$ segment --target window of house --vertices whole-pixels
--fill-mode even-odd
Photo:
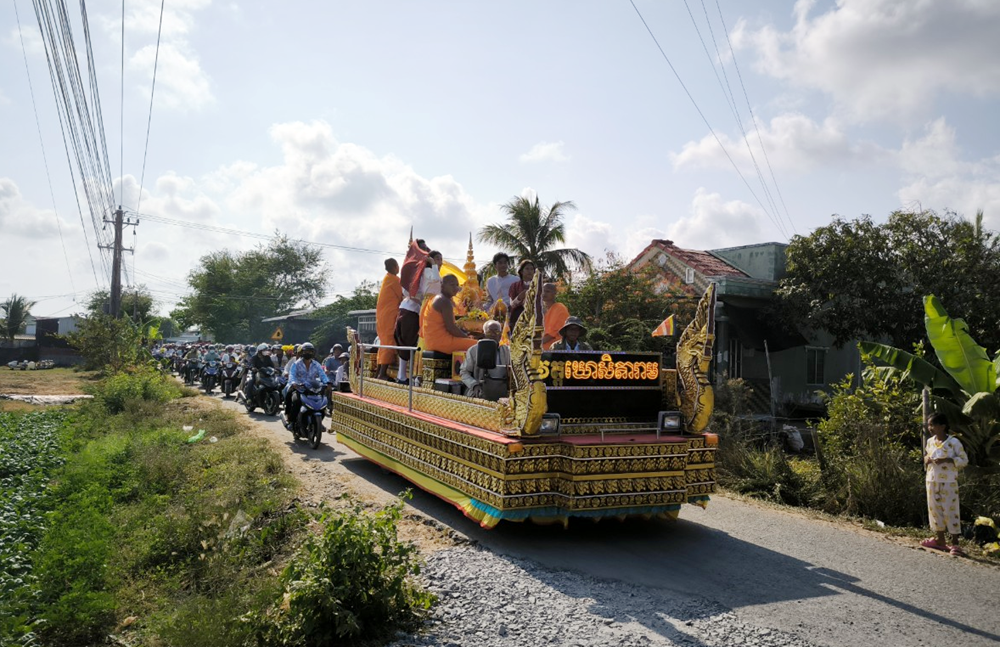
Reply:
[[[825,376],[825,359],[826,349],[820,348],[806,348],[807,359],[807,384],[814,385],[821,385],[826,383]]]
[[[695,270],[692,268],[685,268],[685,277],[684,279],[686,284],[693,284],[695,277]]]
[[[729,342],[729,369],[728,373],[730,378],[741,378],[743,375],[742,371],[743,363],[743,348],[738,338],[732,337]]]

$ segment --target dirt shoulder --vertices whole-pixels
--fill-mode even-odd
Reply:
[[[87,387],[99,379],[98,374],[92,371],[80,371],[70,368],[56,368],[40,370],[12,370],[6,367],[0,367],[0,394],[37,395],[75,395],[87,393]]]

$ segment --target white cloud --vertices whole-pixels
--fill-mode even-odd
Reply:
[[[0,89],[0,105],[8,105],[12,103],[10,99],[5,96],[2,89]]]
[[[228,210],[260,223],[263,231],[279,230],[295,238],[402,254],[412,225],[415,236],[426,239],[430,246],[461,262],[470,232],[477,232],[481,226],[500,217],[497,208],[477,204],[451,175],[426,179],[393,155],[380,157],[358,144],[338,142],[326,122],[275,124],[269,134],[283,152],[283,163],[272,166],[257,166],[245,163],[230,164],[209,175],[206,181],[214,186],[233,186],[224,199]],[[361,280],[378,277],[379,256],[329,251],[328,257],[337,270],[333,275],[337,290],[355,285]],[[484,258],[488,250],[478,250],[477,257]]]
[[[178,110],[199,110],[213,103],[215,99],[211,91],[210,79],[195,56],[182,44],[161,43],[158,62],[156,60],[156,44],[147,45],[139,50],[129,59],[127,68],[145,81],[136,87],[143,97],[149,97],[153,68],[156,63],[156,79],[155,102],[159,105]]]
[[[994,230],[1000,229],[1000,155],[969,162],[962,160],[955,139],[955,130],[942,118],[927,125],[923,138],[905,141],[900,152],[900,164],[905,173],[908,184],[899,190],[898,195],[904,208],[950,209],[966,217],[971,217],[981,208],[984,212],[984,220],[987,227]]]
[[[12,179],[5,177],[0,177],[0,230],[6,235],[35,239],[58,237],[58,227],[68,228],[67,223],[62,220],[56,221],[57,217],[53,211],[40,209],[29,203],[23,196],[18,186]]]
[[[762,223],[766,216],[762,210],[739,200],[725,201],[720,194],[708,192],[705,188],[699,188],[692,201],[690,214],[667,226],[665,237],[674,241],[679,247],[697,249],[709,249],[746,244],[752,241],[760,240],[763,232]]]
[[[595,260],[603,257],[606,251],[617,251],[618,247],[613,240],[615,236],[615,229],[611,224],[589,218],[581,214],[576,214],[565,224],[566,234],[566,247],[579,249],[588,254]]]
[[[1000,28],[1000,3],[984,0],[840,0],[827,11],[813,15],[816,0],[799,0],[794,7],[795,24],[787,33],[768,25],[755,29],[741,20],[732,33],[734,48],[752,48],[757,53],[756,69],[800,87],[819,90],[830,95],[844,115],[861,122],[876,119],[894,120],[924,113],[935,96],[945,92],[984,97],[1000,93],[1000,42],[994,37]]]
[[[162,37],[171,38],[188,34],[195,24],[194,12],[205,8],[211,4],[210,0],[172,0],[163,7]],[[161,2],[157,0],[138,0],[127,3],[125,26],[128,33],[139,32],[156,35],[160,25]],[[107,30],[113,32],[121,29],[121,13],[103,15],[103,24]]]
[[[717,133],[725,148],[744,174],[750,177],[756,174],[753,165],[754,158],[768,180],[767,162],[776,170],[803,172],[823,166],[850,165],[855,169],[860,164],[872,164],[886,162],[893,154],[871,142],[852,142],[838,120],[829,117],[820,124],[800,113],[785,113],[774,118],[768,123],[757,122],[760,126],[759,138],[751,123],[746,126],[748,141],[740,137],[732,138],[724,133]],[[670,153],[674,168],[731,168],[731,164],[714,136],[707,135],[700,140],[686,143],[680,153]],[[762,139],[766,153],[766,158],[760,144]]]
[[[3,39],[3,43],[18,50],[22,49],[22,38],[25,53],[30,56],[44,53],[44,47],[40,32],[36,27],[22,24],[20,32],[17,27],[13,27]]]
[[[521,162],[527,163],[548,161],[559,162],[566,161],[570,159],[564,152],[564,141],[552,142],[543,142],[536,144],[526,153],[522,154],[519,158]]]

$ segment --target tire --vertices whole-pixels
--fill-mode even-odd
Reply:
[[[309,438],[312,449],[316,450],[320,446],[322,435],[322,427],[317,422],[315,416],[309,415]]]
[[[248,414],[250,414],[254,412],[256,408],[255,404],[254,404],[252,399],[247,399],[245,403],[246,410]]]
[[[264,404],[263,408],[266,415],[272,416],[276,415],[280,406],[280,397],[276,391],[270,391],[265,394]]]

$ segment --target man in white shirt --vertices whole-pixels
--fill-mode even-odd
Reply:
[[[493,264],[497,272],[497,274],[489,278],[486,283],[487,293],[485,308],[487,311],[493,306],[496,301],[501,300],[509,307],[510,303],[509,291],[511,286],[518,281],[518,277],[508,273],[510,262],[510,258],[505,252],[497,252],[493,258]]]

